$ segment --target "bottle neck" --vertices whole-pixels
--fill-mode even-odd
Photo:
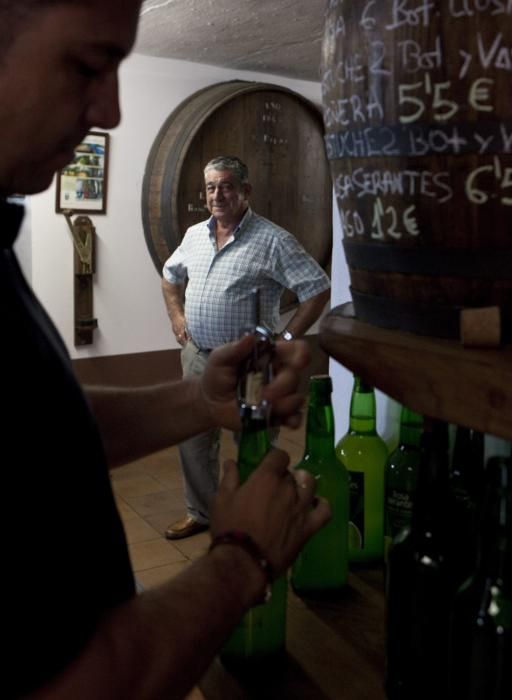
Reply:
[[[449,516],[449,492],[448,488],[449,466],[448,443],[448,425],[440,421],[433,421],[429,428],[423,433],[421,442],[422,456],[419,470],[417,495],[412,518],[412,534],[421,536],[427,531],[443,531]]]
[[[402,407],[400,421],[400,428],[399,441],[401,445],[413,447],[420,447],[423,430],[423,419],[421,415],[405,407]]]
[[[240,478],[242,482],[246,480],[250,474],[260,463],[271,447],[271,443],[267,426],[267,421],[259,416],[253,417],[249,415],[244,415],[242,422],[242,428],[239,445],[238,464]]]
[[[359,377],[355,377],[354,386],[351,399],[349,429],[350,433],[361,434],[376,434],[376,411],[375,394],[373,388],[365,384]]]
[[[459,426],[456,431],[451,467],[451,473],[450,475],[452,483],[467,492],[468,497],[479,501],[483,483],[484,451],[484,437],[481,433]]]
[[[315,457],[328,454],[334,451],[334,439],[335,435],[334,426],[334,417],[332,405],[329,398],[328,403],[315,402],[310,400],[308,407],[306,430],[305,456]]]

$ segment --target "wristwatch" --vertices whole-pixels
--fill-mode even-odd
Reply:
[[[291,331],[290,333],[290,331],[286,329],[281,333],[283,340],[288,341],[290,341],[294,339],[295,337]]]

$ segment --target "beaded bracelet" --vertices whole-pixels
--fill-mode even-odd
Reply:
[[[273,569],[268,559],[264,556],[259,547],[248,533],[238,530],[228,530],[217,535],[213,538],[208,551],[210,552],[217,546],[221,544],[235,545],[239,546],[249,554],[257,564],[264,574],[266,578],[266,584],[265,591],[262,597],[261,603],[266,603],[270,601],[272,596]]]

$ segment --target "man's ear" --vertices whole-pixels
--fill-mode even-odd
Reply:
[[[252,185],[249,183],[244,183],[242,187],[243,187],[243,191],[245,199],[248,199],[252,191]]]

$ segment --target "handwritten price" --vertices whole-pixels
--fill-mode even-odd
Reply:
[[[512,167],[503,167],[500,159],[495,156],[493,164],[485,165],[479,167],[475,169],[467,176],[465,186],[466,195],[471,202],[478,205],[485,204],[492,197],[498,197],[496,193],[490,194],[479,185],[479,180],[487,174],[494,178],[497,181],[499,188],[503,190],[512,187]],[[503,196],[499,198],[503,205],[512,206],[512,196]]]
[[[417,237],[420,233],[415,213],[415,205],[410,206],[402,212],[398,211],[393,205],[385,207],[381,199],[377,197],[374,203],[370,235],[372,239],[382,240],[388,237],[398,240],[407,235]],[[364,235],[366,227],[360,214],[356,211],[344,209],[340,211],[344,236],[348,238]]]

